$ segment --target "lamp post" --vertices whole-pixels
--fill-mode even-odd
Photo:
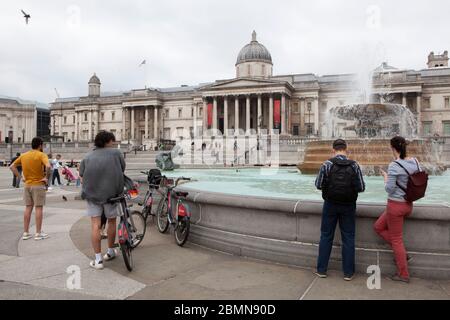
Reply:
[[[23,127],[22,132],[22,141],[25,145],[25,130]]]
[[[50,153],[52,153],[52,136],[50,132],[49,141],[50,149]],[[51,124],[49,124],[48,127],[51,132]]]

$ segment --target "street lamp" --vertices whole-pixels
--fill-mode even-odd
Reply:
[[[25,130],[23,127],[22,132],[22,141],[25,145]]]
[[[52,153],[52,136],[50,131],[49,141],[50,149],[50,153]],[[49,124],[48,127],[51,132],[51,124]]]

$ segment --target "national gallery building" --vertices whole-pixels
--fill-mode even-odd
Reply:
[[[335,106],[354,103],[357,74],[344,74],[319,76],[312,74],[273,75],[273,63],[271,55],[267,48],[257,40],[257,34],[253,32],[251,41],[240,50],[235,65],[235,78],[198,85],[156,89],[150,88],[111,93],[101,92],[101,80],[94,74],[88,82],[88,96],[56,99],[51,105],[51,133],[55,136],[63,136],[65,141],[91,141],[99,130],[113,131],[119,141],[127,141],[152,147],[161,139],[174,139],[179,136],[189,137],[202,135],[207,129],[216,129],[226,136],[233,136],[238,129],[248,135],[278,132],[281,136],[294,137],[321,137],[325,131],[326,111]],[[372,94],[370,98],[373,102],[385,102],[387,96],[390,102],[406,105],[417,118],[419,136],[435,135],[450,136],[450,69],[448,65],[448,51],[441,54],[429,53],[426,69],[420,70],[397,69],[384,63],[374,71]],[[346,136],[346,123],[335,123],[341,136]]]

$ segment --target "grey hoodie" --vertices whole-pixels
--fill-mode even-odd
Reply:
[[[124,179],[125,161],[123,155],[118,149],[112,148],[96,148],[85,156],[81,163],[79,172],[83,180],[81,198],[97,204],[105,204],[110,198],[115,197],[123,193],[124,187]]]

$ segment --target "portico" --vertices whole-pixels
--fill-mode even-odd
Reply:
[[[289,83],[285,82],[263,80],[245,79],[240,79],[217,84],[202,88],[203,108],[205,111],[203,118],[203,127],[212,130],[214,135],[221,134],[226,136],[233,135],[237,135],[238,131],[247,135],[252,135],[266,133],[270,134],[277,133],[284,135],[289,134],[288,121],[288,106],[290,102],[292,94],[292,89]]]

